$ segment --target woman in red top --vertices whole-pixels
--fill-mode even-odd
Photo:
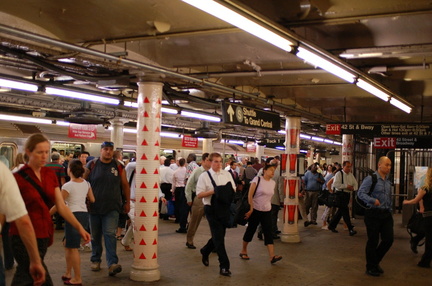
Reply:
[[[52,244],[54,231],[51,217],[49,212],[51,207],[55,206],[62,217],[78,230],[82,238],[87,242],[90,240],[90,236],[76,219],[65,204],[59,188],[57,177],[53,171],[47,167],[44,167],[49,157],[50,145],[49,141],[43,134],[33,134],[27,140],[25,146],[25,152],[29,159],[27,164],[18,172],[14,174],[35,231],[42,262],[48,247]],[[10,230],[14,255],[18,265],[11,285],[33,285],[33,281],[28,271],[30,261],[16,227],[13,223]],[[44,285],[53,285],[52,281],[45,264],[43,264],[46,270],[46,281]]]

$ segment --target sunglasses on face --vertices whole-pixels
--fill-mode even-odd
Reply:
[[[101,146],[103,147],[101,148],[108,147],[114,147],[114,143],[112,142],[103,142]]]

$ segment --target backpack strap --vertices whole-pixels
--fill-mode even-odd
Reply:
[[[129,183],[129,187],[131,187],[132,181],[135,174],[136,169],[134,169],[131,174],[128,181]]]
[[[371,173],[372,180],[372,184],[370,189],[368,193],[368,195],[369,197],[372,193],[378,181],[377,175],[374,172],[372,175]]]
[[[208,174],[212,183],[213,187],[216,188],[217,186],[209,171],[207,171]]]
[[[21,169],[17,173],[20,175],[36,189],[41,197],[48,208],[49,210],[53,204],[46,194],[43,190],[43,188],[34,181],[25,171]]]

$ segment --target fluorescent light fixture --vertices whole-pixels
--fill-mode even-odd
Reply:
[[[185,2],[224,21],[229,23],[267,42],[288,52],[290,52],[294,43],[290,41],[270,30],[260,25],[249,19],[230,9],[221,4],[211,0],[182,0]]]
[[[352,53],[343,53],[338,56],[340,57],[349,59],[358,58],[366,58],[379,57],[383,56],[383,53],[379,52],[374,52],[376,53],[360,53],[356,54]]]
[[[0,86],[3,87],[22,90],[28,91],[35,92],[38,90],[38,85],[34,84],[25,83],[23,82],[10,80],[4,79],[0,79]]]
[[[284,134],[285,135],[286,134],[286,130],[279,130],[278,133],[280,134]]]
[[[311,138],[311,136],[304,134],[300,133],[299,137],[303,139],[305,139],[310,140]]]
[[[181,113],[182,116],[188,117],[195,118],[203,120],[215,122],[219,122],[221,121],[220,117],[198,113],[182,110]]]
[[[137,133],[137,129],[129,128],[123,128],[123,132],[126,133],[131,133],[136,134]]]
[[[56,121],[56,124],[60,126],[68,126],[71,124],[69,122],[63,121]]]
[[[368,92],[385,101],[389,101],[388,100],[390,96],[386,93],[372,85],[365,81],[361,79],[359,79],[356,83],[357,86]]]
[[[302,47],[299,47],[296,56],[302,59],[312,65],[317,66],[338,77],[350,83],[354,83],[356,75],[336,65],[324,58]]]
[[[309,152],[306,150],[300,150],[300,154],[301,153],[307,154]]]
[[[104,97],[102,96],[85,93],[79,92],[63,89],[48,87],[46,87],[45,92],[48,94],[61,96],[70,98],[83,100],[97,102],[115,105],[119,105],[119,100],[114,98]]]
[[[285,150],[285,147],[280,146],[276,146],[275,149],[281,150]]]
[[[134,108],[138,108],[138,103],[136,102],[128,101],[124,101],[124,106]]]
[[[177,114],[179,113],[177,109],[174,109],[165,107],[161,107],[161,111],[164,113],[173,114]]]
[[[228,140],[227,143],[234,144],[236,144],[243,145],[245,142],[238,140]]]
[[[21,122],[31,123],[46,124],[52,124],[52,120],[48,119],[43,119],[31,117],[16,116],[12,115],[8,115],[0,114],[0,120],[12,121],[12,122],[16,121]]]
[[[334,141],[333,144],[336,145],[342,146],[342,143],[340,142]]]
[[[324,142],[329,144],[333,144],[334,141],[333,140],[325,139],[324,138]]]
[[[163,137],[174,138],[178,139],[181,138],[181,134],[177,133],[165,132],[160,132],[160,136]]]
[[[407,113],[411,113],[412,109],[412,108],[407,105],[399,100],[393,97],[390,100],[390,104],[391,104]]]
[[[313,136],[312,135],[311,140],[319,142],[323,142],[324,140],[324,138]]]

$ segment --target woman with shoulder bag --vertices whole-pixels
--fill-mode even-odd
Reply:
[[[429,166],[425,179],[425,185],[419,189],[417,195],[414,199],[408,200],[404,200],[402,204],[418,204],[422,199],[424,210],[423,215],[426,238],[425,241],[425,251],[420,261],[417,265],[424,268],[430,268],[432,259],[432,168]]]
[[[261,223],[264,236],[264,241],[269,253],[270,261],[272,264],[282,259],[282,256],[274,255],[274,248],[271,217],[271,199],[274,193],[275,183],[272,179],[277,165],[266,164],[263,170],[263,175],[260,179],[258,185],[258,177],[255,177],[251,182],[248,196],[248,200],[250,205],[250,211],[245,214],[245,218],[248,219],[248,226],[243,237],[243,242],[242,249],[239,255],[240,255],[241,259],[248,260],[250,259],[247,253],[247,247],[254,235],[259,224]]]

